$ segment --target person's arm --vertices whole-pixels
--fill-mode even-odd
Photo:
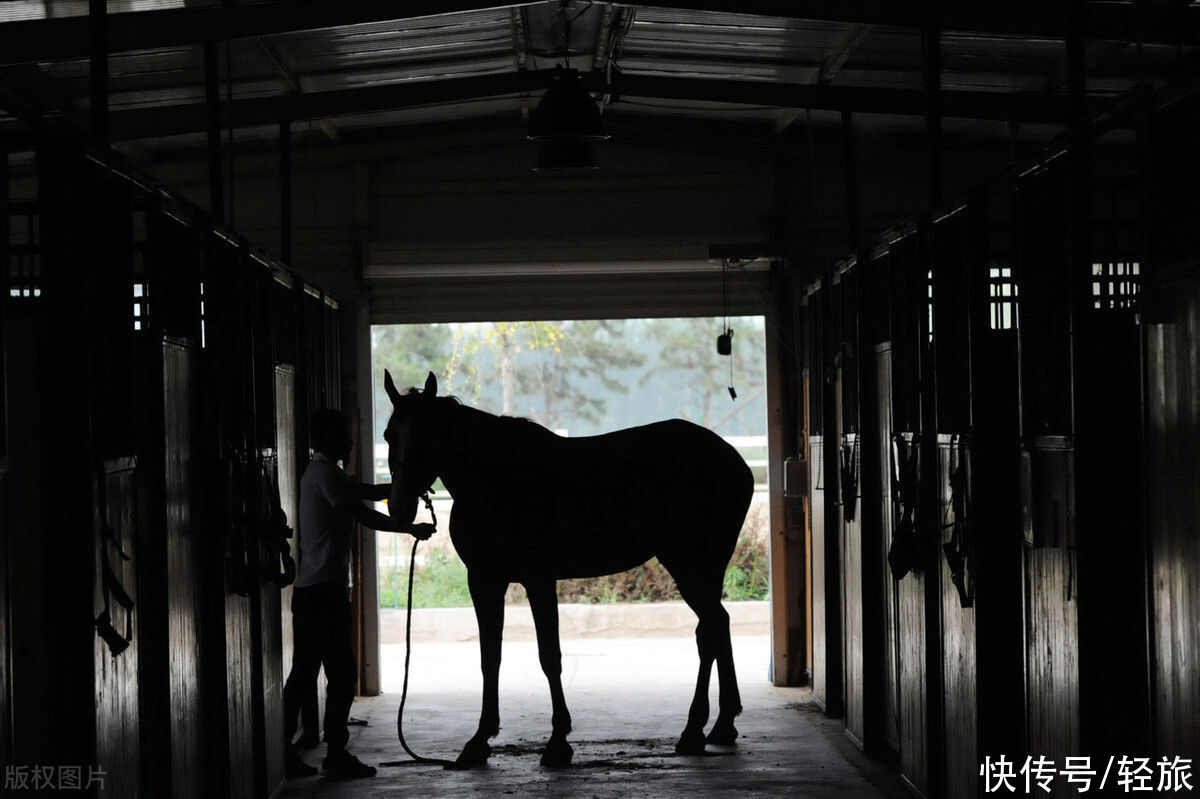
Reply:
[[[391,484],[387,483],[376,484],[351,482],[348,485],[350,493],[357,499],[362,501],[377,502],[381,502],[385,500],[390,496]]]
[[[378,512],[366,506],[360,501],[351,499],[341,504],[336,510],[348,512],[354,519],[367,528],[379,531],[390,532],[407,533],[412,535],[419,540],[427,540],[435,531],[435,525],[427,523],[418,523],[402,524],[387,515]]]

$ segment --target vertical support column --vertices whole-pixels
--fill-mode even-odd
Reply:
[[[1116,751],[1149,751],[1148,665],[1142,647],[1146,639],[1146,603],[1144,562],[1146,551],[1141,504],[1143,450],[1140,433],[1142,410],[1140,332],[1137,318],[1128,311],[1094,306],[1092,262],[1107,260],[1109,253],[1092,253],[1092,137],[1086,105],[1085,0],[1072,0],[1069,6],[1067,49],[1070,153],[1069,158],[1069,260],[1071,299],[1072,420],[1076,451],[1079,684],[1080,725],[1083,753],[1097,758]],[[1109,639],[1112,629],[1121,629],[1132,644],[1114,649]],[[1111,695],[1111,686],[1118,680],[1126,687],[1120,699]]]
[[[89,0],[90,74],[90,95],[92,126],[93,135],[101,144],[106,144],[109,137],[107,24],[107,0]]]
[[[9,257],[10,235],[9,226],[8,153],[6,148],[0,147],[0,505],[4,502],[8,461],[8,434],[6,332],[9,291]],[[11,757],[11,646],[9,632],[9,564],[8,527],[6,514],[0,514],[0,770],[13,764]]]
[[[215,221],[222,222],[225,218],[225,207],[221,158],[219,75],[217,52],[217,42],[208,40],[204,45],[204,56],[206,111],[207,151],[209,182],[209,199],[210,213]]]
[[[800,355],[803,337],[797,287],[798,267],[803,258],[797,223],[800,218],[798,154],[794,135],[780,135],[774,162],[774,181],[778,240],[783,243],[788,259],[772,265],[769,329],[779,333],[768,332],[768,394],[771,405],[778,408],[778,415],[770,418],[768,431],[772,512],[778,516],[771,523],[770,562],[771,604],[771,680],[777,685],[801,685],[810,683],[809,621],[808,617],[809,585],[805,552],[808,524],[808,488],[801,468],[785,475],[788,462],[799,465],[808,450],[805,391]]]
[[[280,252],[283,263],[290,267],[292,266],[293,213],[292,198],[293,190],[292,145],[291,123],[287,119],[280,123],[279,131],[280,149],[280,231],[281,239]]]
[[[843,615],[841,581],[841,510],[838,499],[840,488],[840,446],[838,426],[838,396],[834,353],[840,339],[834,319],[838,304],[831,266],[823,276],[821,293],[824,305],[822,338],[824,346],[820,357],[824,359],[822,397],[824,426],[823,431],[822,468],[824,475],[824,522],[822,531],[814,531],[814,536],[823,535],[824,551],[825,695],[825,709],[827,716],[841,716],[844,711],[843,659]]]
[[[860,235],[856,141],[852,112],[842,111],[841,116],[843,144],[848,244],[850,251],[856,251],[859,245]]]
[[[783,475],[785,415],[784,389],[785,379],[781,348],[779,342],[783,340],[785,319],[782,298],[790,295],[781,265],[772,266],[777,278],[772,280],[766,315],[766,382],[768,441],[768,471],[770,574],[772,583],[771,634],[771,678],[775,685],[795,685],[803,676],[803,663],[794,663],[803,655],[792,643],[793,614],[798,613],[798,608],[787,600],[793,596],[792,584],[796,577],[791,574],[791,553],[796,545],[785,518]]]
[[[924,57],[924,85],[926,101],[926,133],[930,150],[929,155],[929,205],[933,206],[940,201],[942,194],[942,149],[940,27],[935,23],[931,23],[923,29]]]
[[[925,634],[925,735],[927,779],[927,798],[938,799],[944,795],[944,754],[942,653],[941,574],[941,521],[939,516],[936,393],[935,361],[932,342],[934,336],[931,293],[937,294],[938,288],[929,275],[934,265],[933,226],[926,221],[920,228],[920,267],[918,277],[920,310],[918,314],[920,393],[920,512],[918,522],[920,528]],[[931,144],[933,151],[931,163],[931,195],[940,194],[940,144]],[[931,136],[935,128],[940,135],[940,120],[930,114]]]

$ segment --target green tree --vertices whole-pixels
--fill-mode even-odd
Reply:
[[[558,351],[564,336],[561,323],[540,321],[524,322],[497,322],[456,328],[453,340],[453,354],[447,367],[449,385],[453,386],[459,377],[471,391],[471,402],[476,405],[486,383],[498,380],[501,396],[500,414],[510,415],[514,412],[518,378],[519,358],[523,352],[537,353]],[[491,369],[484,368],[482,360],[491,364]],[[485,354],[491,357],[486,359],[478,357]]]
[[[379,325],[372,327],[373,362],[376,366],[372,373],[376,435],[380,442],[392,406],[383,387],[383,369],[389,370],[398,387],[422,386],[429,371],[440,375],[453,354],[452,334],[450,325],[431,324],[427,325]]]
[[[719,356],[716,351],[716,336],[720,333],[723,320],[710,318],[653,319],[650,323],[651,339],[658,343],[657,371],[670,374],[677,382],[677,406],[674,410],[680,417],[714,429],[746,405],[746,401],[764,388],[764,354],[757,342],[761,329],[761,320],[743,320],[753,328],[739,331],[736,325],[732,343],[732,356]],[[727,388],[732,384],[739,396],[732,408]],[[652,375],[643,376],[644,384]],[[731,384],[731,357],[733,371]]]
[[[611,371],[642,367],[647,357],[624,342],[624,322],[620,320],[582,320],[564,322],[560,324],[561,339],[553,346],[540,349],[535,357],[515,371],[518,386],[522,394],[539,398],[540,406],[533,408],[532,417],[550,429],[562,428],[574,420],[599,423],[607,407],[606,397],[595,390],[597,386],[609,394],[624,394],[629,391],[625,384],[611,375]],[[592,388],[584,388],[580,383],[590,383]]]

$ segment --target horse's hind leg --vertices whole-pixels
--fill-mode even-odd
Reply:
[[[664,563],[675,578],[682,597],[697,615],[699,620],[696,630],[697,645],[700,661],[697,683],[686,726],[676,746],[677,754],[697,754],[703,752],[706,740],[703,730],[709,715],[708,692],[713,662],[717,662],[720,681],[720,708],[718,718],[709,739],[714,744],[732,744],[738,735],[733,726],[733,718],[741,711],[740,700],[733,664],[728,615],[720,603],[721,581],[680,564],[669,565]]]
[[[541,758],[541,765],[549,767],[564,767],[570,765],[574,751],[566,739],[571,729],[571,717],[566,704],[561,679],[561,651],[559,633],[556,585],[554,579],[544,580],[532,580],[524,583],[535,624],[541,666],[548,680],[552,703],[552,733]]]
[[[716,745],[734,745],[739,734],[734,725],[734,719],[742,710],[733,657],[728,614],[718,600],[715,605],[720,614],[714,614],[718,621],[714,625],[711,632],[715,639],[716,655],[720,688],[718,716],[707,737],[707,742]]]
[[[504,613],[504,595],[507,585],[503,580],[472,570],[468,572],[468,584],[477,619],[480,638],[481,668],[483,679],[483,699],[479,725],[475,734],[467,743],[455,762],[458,769],[485,765],[492,750],[487,740],[499,733],[498,685]]]

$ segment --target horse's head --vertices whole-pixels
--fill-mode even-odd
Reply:
[[[411,389],[402,394],[397,389],[389,372],[385,371],[385,388],[394,407],[384,434],[388,447],[389,470],[391,474],[391,492],[388,504],[389,515],[403,523],[411,523],[416,515],[418,499],[429,490],[439,475],[435,462],[435,403],[437,384],[434,374],[430,371],[423,390]]]

